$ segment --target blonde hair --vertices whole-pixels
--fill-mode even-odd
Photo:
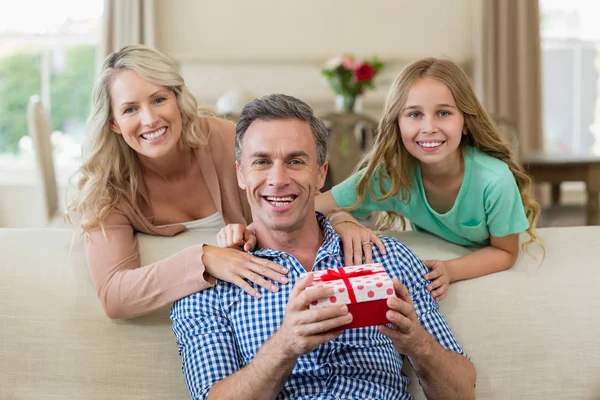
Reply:
[[[449,60],[430,58],[426,58],[415,62],[406,67],[395,80],[390,89],[385,103],[383,117],[379,124],[377,137],[371,150],[359,164],[356,170],[366,169],[357,186],[357,203],[346,210],[356,210],[362,202],[368,189],[370,196],[376,200],[383,200],[398,195],[400,200],[406,203],[410,202],[411,176],[416,166],[417,160],[407,151],[402,142],[398,119],[402,108],[413,85],[422,78],[434,79],[446,85],[452,93],[458,108],[463,113],[467,135],[462,135],[461,146],[464,150],[467,146],[471,146],[506,163],[514,176],[518,187],[529,225],[527,232],[531,239],[522,245],[525,251],[533,241],[540,244],[535,230],[541,207],[529,193],[532,183],[531,179],[520,165],[515,161],[512,149],[502,138],[496,125],[477,99],[468,77],[455,63]],[[376,222],[378,229],[391,229],[401,223],[404,230],[406,220],[396,212],[384,212],[379,215]],[[379,188],[383,196],[376,198],[369,183],[371,175],[376,172],[379,177]],[[391,179],[391,189],[386,193],[382,183],[384,175]]]
[[[76,174],[79,178],[77,183],[78,193],[68,207],[68,218],[80,227],[82,233],[88,232],[92,228],[99,226],[104,230],[104,218],[124,199],[130,198],[132,202],[136,201],[139,176],[139,162],[137,154],[124,140],[122,136],[111,131],[109,124],[112,117],[110,87],[111,78],[121,70],[132,70],[144,79],[169,89],[175,94],[182,121],[181,139],[184,145],[193,148],[205,144],[205,139],[197,134],[195,125],[199,114],[197,102],[187,87],[174,62],[160,52],[142,45],[133,45],[124,47],[108,56],[103,63],[99,75],[94,84],[91,109],[86,126],[87,143],[83,163]]]

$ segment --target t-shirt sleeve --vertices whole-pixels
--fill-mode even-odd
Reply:
[[[513,175],[511,173],[504,176],[498,181],[488,187],[485,196],[485,210],[487,217],[488,228],[491,236],[502,237],[512,234],[524,232],[529,226],[520,194],[519,190]]]
[[[397,211],[396,206],[399,202],[397,196],[392,196],[384,200],[375,200],[368,189],[370,187],[374,196],[377,198],[383,197],[379,182],[380,182],[379,174],[376,171],[371,177],[363,200],[356,210],[351,211],[351,214],[359,218],[365,218],[375,211]],[[332,194],[334,199],[339,207],[349,207],[354,206],[357,202],[357,186],[365,171],[361,170],[332,188]],[[391,188],[391,182],[389,178],[383,177],[383,186],[386,193]]]

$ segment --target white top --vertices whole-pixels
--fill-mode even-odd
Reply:
[[[163,225],[158,227],[164,227],[176,225],[183,225],[189,230],[219,230],[226,226],[225,222],[220,213],[216,211],[216,213],[210,216],[200,219],[192,221],[185,222],[173,224]]]

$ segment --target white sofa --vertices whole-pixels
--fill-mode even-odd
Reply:
[[[81,243],[70,248],[71,232],[67,230],[30,230],[0,229],[0,399],[188,399],[167,310],[131,321],[113,321],[104,316],[86,268]],[[478,369],[477,394],[479,399],[600,399],[600,227],[540,229],[547,248],[546,259],[542,265],[530,256],[522,255],[517,264],[508,271],[452,285],[447,298],[441,302],[441,310]],[[214,232],[188,232],[173,238],[140,236],[140,248],[143,262],[154,260],[193,243],[214,241]],[[445,259],[465,254],[467,250],[417,232],[396,234],[421,257]],[[417,399],[424,397],[413,379],[412,391]]]

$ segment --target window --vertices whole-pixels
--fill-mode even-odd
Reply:
[[[103,4],[103,0],[55,0],[50,2],[45,0],[19,0],[3,6],[4,12],[0,13],[0,167],[33,166],[33,150],[29,139],[26,116],[28,100],[33,95],[40,95],[50,118],[56,168],[60,171],[62,165],[71,164],[79,158],[85,120],[88,114],[96,63],[96,57]]]
[[[542,55],[543,108],[544,138],[546,150],[554,152],[590,152],[600,155],[600,82],[599,78],[600,64],[600,25],[597,18],[600,13],[600,2],[585,0],[540,0]]]

